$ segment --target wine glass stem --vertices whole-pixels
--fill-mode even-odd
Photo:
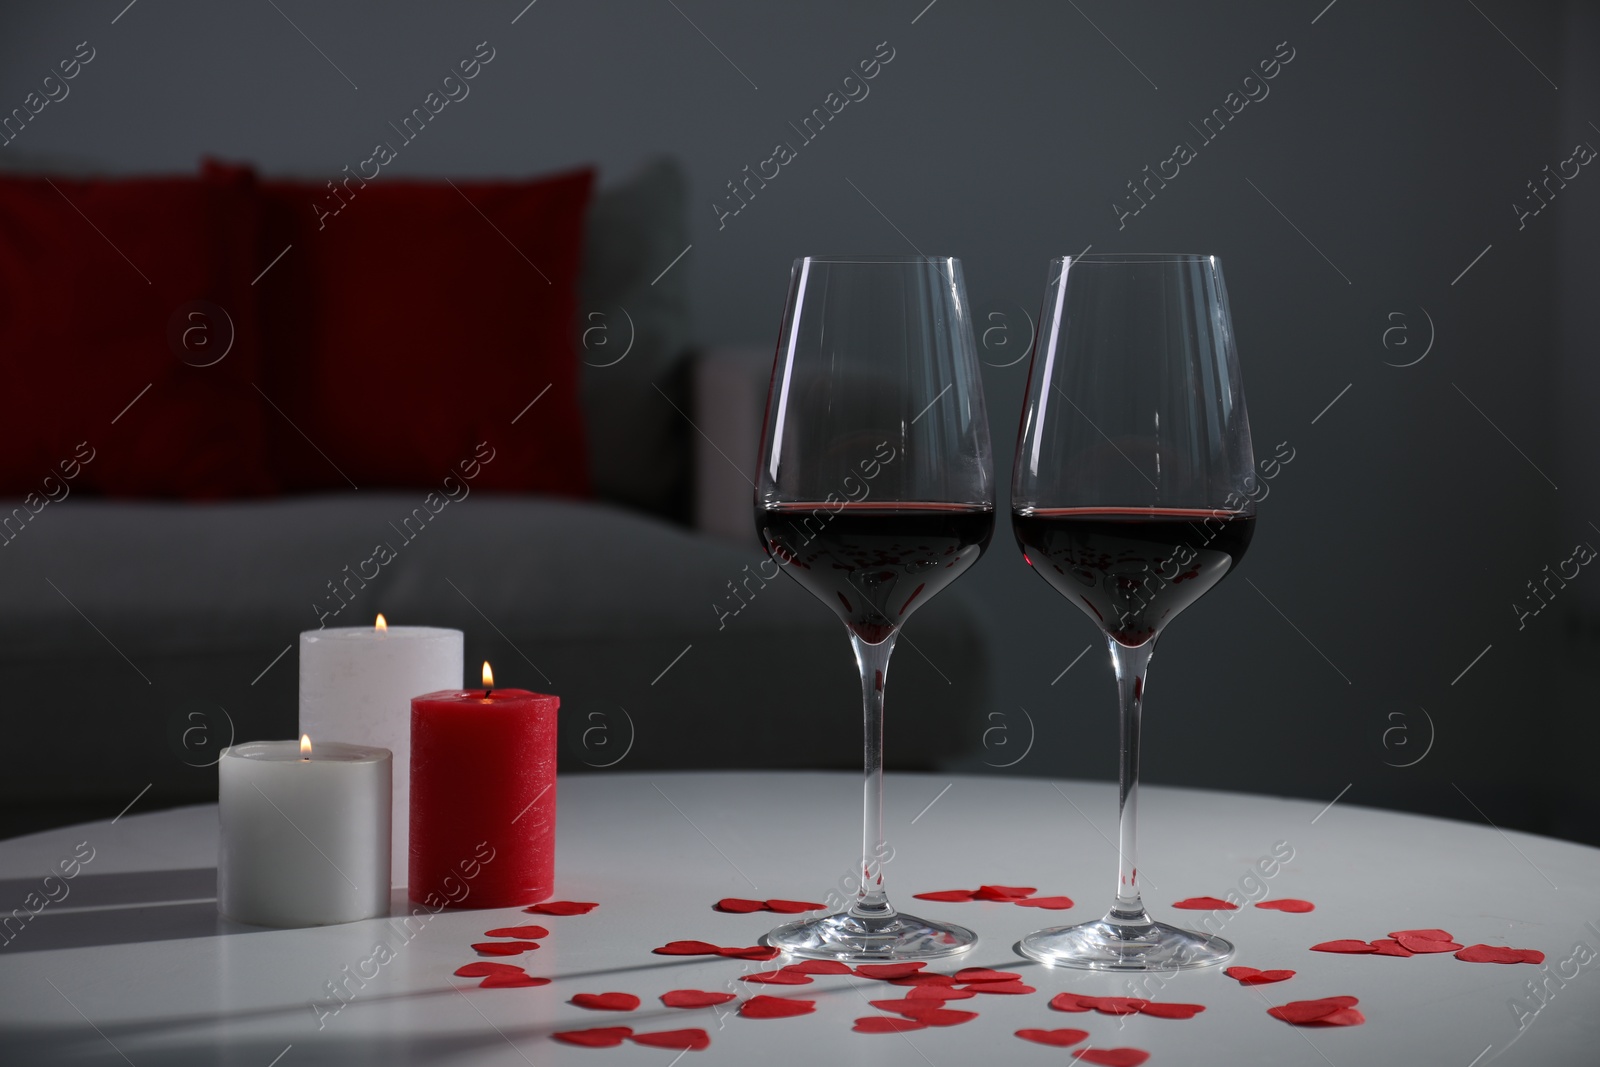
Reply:
[[[883,725],[884,691],[889,660],[896,637],[892,634],[879,644],[868,644],[852,633],[851,639],[861,676],[864,732],[863,845],[860,888],[850,914],[866,918],[888,918],[896,914],[883,888],[882,864],[885,853],[882,825],[883,799]]]
[[[1142,705],[1147,667],[1155,645],[1154,637],[1138,647],[1128,647],[1108,637],[1119,692],[1120,720],[1119,816],[1119,875],[1115,904],[1106,920],[1119,925],[1145,925],[1151,922],[1144,908],[1138,886],[1137,845],[1137,825],[1139,757]]]

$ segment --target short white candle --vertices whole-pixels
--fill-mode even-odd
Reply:
[[[392,858],[391,882],[403,887],[408,881],[409,777],[412,697],[437,691],[460,689],[463,684],[463,633],[456,629],[385,625],[381,627],[332,628],[301,633],[299,648],[299,730],[313,737],[339,737],[388,748],[394,753],[391,854]]]
[[[388,914],[390,885],[391,754],[387,749],[329,742],[307,743],[303,741],[255,741],[225,748],[218,763],[220,828],[218,874],[218,910],[229,919],[263,926],[294,927],[334,924]]]

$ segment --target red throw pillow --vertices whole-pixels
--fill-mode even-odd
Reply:
[[[264,406],[250,383],[257,377],[257,330],[250,281],[254,264],[255,195],[248,171],[207,164],[200,177],[148,177],[96,180],[0,176],[0,376],[6,414],[0,434],[0,495],[59,499],[79,489],[122,496],[221,497],[269,492],[273,487],[264,449]]]
[[[588,483],[574,331],[583,224],[594,173],[587,169],[529,181],[405,181],[384,175],[364,183],[352,175],[338,185],[263,181],[263,263],[289,248],[258,284],[262,305],[264,390],[277,407],[268,432],[275,470],[286,490],[436,486],[488,444],[494,458],[480,466],[473,488],[586,496]]]

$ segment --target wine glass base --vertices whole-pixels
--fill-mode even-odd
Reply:
[[[1021,954],[1049,966],[1112,971],[1164,971],[1196,968],[1220,964],[1233,956],[1234,946],[1221,938],[1175,927],[1164,923],[1120,924],[1103,919],[1070,926],[1045,929],[1029,934],[1016,946]]]
[[[965,952],[976,944],[978,935],[962,926],[938,923],[905,914],[892,914],[885,917],[859,917],[845,911],[828,916],[786,924],[769,932],[764,939],[766,943],[791,956],[859,963],[938,959]]]

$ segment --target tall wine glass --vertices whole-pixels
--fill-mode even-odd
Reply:
[[[862,853],[855,903],[834,915],[787,924],[769,933],[767,942],[792,955],[858,961],[938,958],[964,951],[977,941],[972,931],[896,912],[883,889],[882,773],[885,681],[891,653],[905,620],[975,562],[990,542],[994,522],[991,454],[978,362],[960,263],[946,256],[803,257],[794,266],[767,404],[755,510],[757,532],[772,560],[837,614],[847,629],[861,675],[865,742]]]
[[[1217,257],[1200,255],[1099,255],[1054,259],[1032,363],[1015,464],[1012,498],[1014,532],[1028,564],[1105,633],[1120,696],[1119,876],[1114,904],[1102,920],[1038,931],[1022,939],[1021,952],[1046,964],[1103,970],[1167,969],[1218,964],[1234,951],[1223,939],[1153,921],[1139,893],[1136,842],[1140,729],[1147,667],[1162,629],[1236,567],[1251,539],[1255,514],[1252,446],[1222,271]]]

